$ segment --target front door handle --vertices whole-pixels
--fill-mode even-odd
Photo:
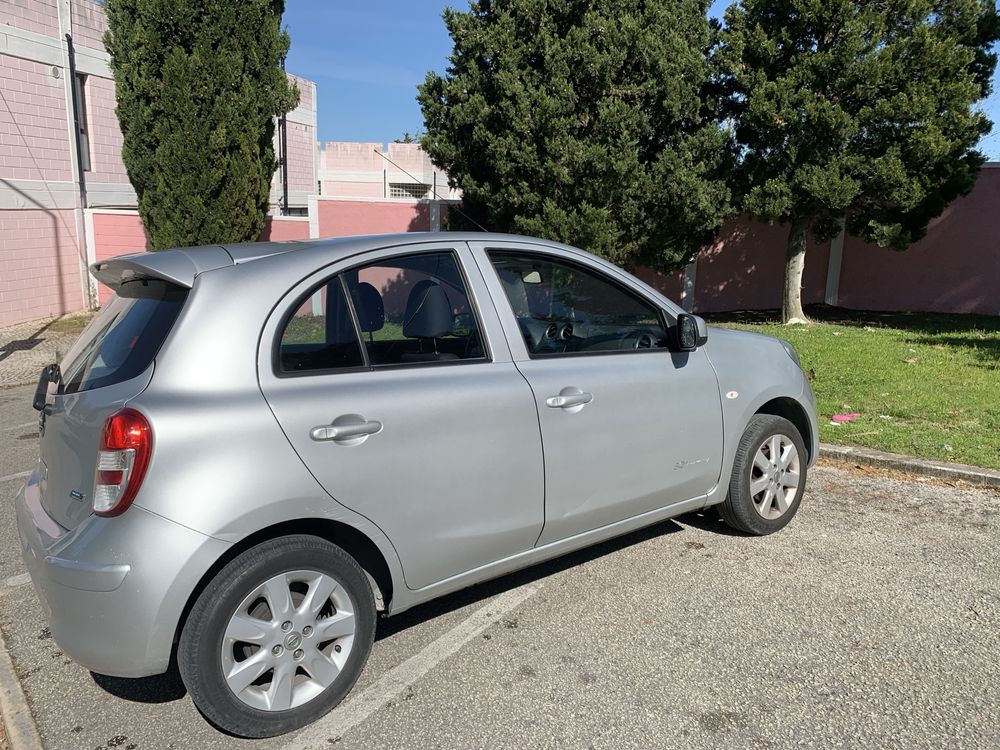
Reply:
[[[559,408],[570,411],[578,411],[595,399],[592,393],[582,391],[578,388],[572,387],[567,387],[562,389],[558,395],[547,398],[545,404],[551,408]]]
[[[371,435],[377,434],[384,428],[379,420],[367,420],[358,415],[344,415],[334,420],[331,424],[317,426],[311,429],[310,436],[314,441],[332,441],[352,445],[361,442]]]

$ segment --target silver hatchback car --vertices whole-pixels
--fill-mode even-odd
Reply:
[[[175,657],[183,681],[205,717],[228,732],[256,738],[284,733],[314,720],[340,702],[355,683],[372,647],[378,612],[389,616],[450,592],[683,513],[715,506],[729,525],[758,536],[779,530],[796,514],[818,446],[814,397],[791,347],[773,338],[708,327],[635,277],[587,252],[541,240],[507,235],[444,233],[208,247],[124,256],[95,264],[91,273],[118,292],[62,360],[44,371],[35,398],[41,429],[40,461],[16,502],[23,556],[62,650],[97,673],[136,678],[166,671]]]

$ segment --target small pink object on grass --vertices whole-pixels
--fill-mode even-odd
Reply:
[[[832,415],[831,419],[833,422],[837,422],[841,423],[853,421],[857,419],[861,416],[859,413],[849,413],[847,414],[836,414]]]

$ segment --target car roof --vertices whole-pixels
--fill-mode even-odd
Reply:
[[[147,278],[159,278],[190,288],[199,273],[276,257],[293,251],[297,254],[321,254],[330,261],[358,253],[385,247],[441,242],[486,242],[513,241],[544,245],[555,248],[571,249],[561,244],[536,238],[500,233],[466,232],[407,232],[402,233],[270,242],[240,243],[184,248],[128,254],[93,263],[90,268],[91,273],[101,282],[114,289],[126,281]]]

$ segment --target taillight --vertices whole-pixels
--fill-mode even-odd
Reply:
[[[98,515],[107,517],[120,515],[131,505],[140,487],[151,456],[153,436],[149,422],[143,414],[131,408],[125,408],[108,417],[103,426],[98,456],[93,499],[93,510]]]

